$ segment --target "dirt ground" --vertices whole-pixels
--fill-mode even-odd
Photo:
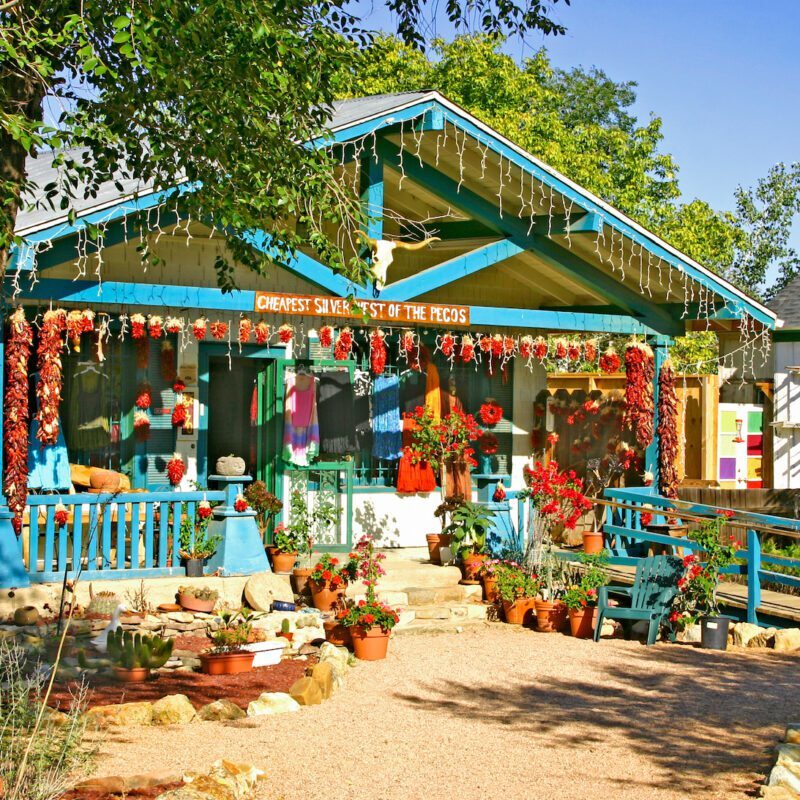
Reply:
[[[124,774],[158,768],[201,768],[220,757],[257,764],[269,773],[260,796],[272,800],[376,800],[567,800],[588,798],[623,800],[754,797],[773,757],[772,751],[788,721],[800,721],[799,657],[749,651],[710,652],[686,646],[661,644],[648,648],[635,642],[608,639],[600,644],[498,624],[463,633],[394,638],[386,661],[360,664],[349,673],[346,684],[329,702],[291,714],[225,723],[201,723],[168,729],[132,728],[105,740],[97,767],[99,775]]]

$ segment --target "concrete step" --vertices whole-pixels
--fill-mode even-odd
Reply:
[[[387,573],[379,579],[378,585],[380,590],[385,592],[394,591],[406,591],[410,588],[427,589],[441,589],[458,586],[462,576],[459,568],[454,566],[440,566],[401,559],[388,559],[382,564]],[[363,586],[359,581],[348,587],[348,597],[363,593]]]
[[[443,622],[464,622],[485,621],[489,615],[490,607],[481,603],[449,603],[445,604],[398,607],[400,621],[395,629],[405,629],[411,627],[420,627],[417,623],[436,624]]]
[[[442,620],[416,619],[408,623],[395,626],[393,633],[398,636],[441,634],[456,634],[461,633],[466,629],[485,627],[493,624],[485,619],[467,618]]]

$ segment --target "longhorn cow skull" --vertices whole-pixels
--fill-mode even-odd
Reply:
[[[373,294],[376,299],[385,285],[388,269],[393,261],[395,248],[410,251],[419,250],[432,242],[440,241],[440,237],[428,237],[418,242],[407,242],[396,240],[373,239],[362,231],[357,231],[358,235],[370,246],[372,253],[371,271],[373,278]]]

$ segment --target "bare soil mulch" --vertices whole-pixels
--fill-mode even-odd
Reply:
[[[113,675],[103,672],[96,675],[87,675],[89,692],[87,698],[89,707],[140,701],[154,701],[171,694],[185,694],[196,709],[221,698],[227,698],[243,709],[263,692],[286,692],[299,678],[303,677],[307,668],[316,661],[311,655],[306,660],[284,659],[275,666],[255,668],[247,672],[232,675],[212,676],[197,672],[174,671],[158,673],[144,684],[122,684]],[[77,681],[54,685],[49,705],[59,708],[66,708],[78,687]],[[174,650],[188,650],[198,652],[208,647],[208,640],[204,637],[186,635],[177,637]]]
[[[82,789],[73,789],[62,796],[60,800],[153,800],[161,794],[170,790],[179,788],[184,785],[183,782],[163,784],[142,789],[133,789],[120,793]]]

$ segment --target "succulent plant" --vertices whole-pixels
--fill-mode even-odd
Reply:
[[[288,618],[284,618],[281,624],[281,633],[289,633],[290,631],[290,622]]]
[[[111,616],[121,602],[117,594],[110,591],[101,591],[92,594],[86,613],[107,616]]]
[[[193,586],[180,586],[178,592],[179,595],[184,595],[191,596],[199,600],[206,601],[214,600],[215,601],[219,599],[219,592],[206,586],[199,587]]]
[[[153,636],[144,636],[138,633],[118,629],[108,635],[107,648],[107,655],[114,665],[127,669],[141,668],[152,669],[158,669],[166,663],[172,654],[174,640]],[[83,651],[79,651],[78,658],[80,666],[86,669],[95,666],[86,656]]]

